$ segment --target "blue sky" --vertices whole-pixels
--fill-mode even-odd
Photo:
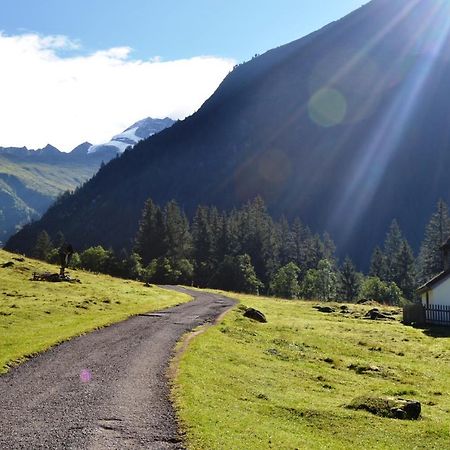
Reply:
[[[182,119],[196,111],[213,92],[235,64],[249,59],[254,55],[299,38],[345,15],[363,4],[363,0],[126,0],[0,0],[0,100],[0,146],[26,146],[30,148],[41,148],[49,143],[67,152],[82,142],[103,143],[135,122],[146,117],[168,117]]]
[[[154,0],[1,0],[0,29],[9,34],[16,34],[25,31],[47,35],[62,34],[81,41],[86,50],[128,45],[135,50],[135,56],[144,59],[157,56],[167,59],[187,58],[202,55],[213,55],[231,58],[241,61],[271,48],[294,40],[324,25],[345,15],[363,4],[364,0]]]

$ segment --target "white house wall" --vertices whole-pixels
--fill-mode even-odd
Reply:
[[[428,291],[429,301],[429,305],[446,305],[450,306],[450,278],[435,286],[434,286],[432,290]],[[422,302],[425,307],[426,305],[426,294],[422,294]]]

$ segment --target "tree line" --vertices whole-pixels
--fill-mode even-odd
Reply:
[[[219,211],[216,207],[199,206],[191,221],[175,201],[170,201],[163,208],[148,199],[144,207],[133,249],[116,254],[113,250],[97,246],[73,255],[72,266],[98,272],[160,284],[182,284],[291,298],[351,301],[371,299],[390,304],[400,304],[403,299],[413,301],[418,285],[444,270],[440,247],[450,234],[450,219],[447,205],[440,200],[426,228],[424,239],[417,259],[395,219],[390,226],[383,245],[374,249],[368,274],[360,273],[348,256],[341,263],[336,256],[336,247],[329,234],[315,234],[297,218],[291,222],[283,217],[276,221],[270,216],[262,199],[258,198],[231,212]],[[64,241],[63,233],[58,233],[53,244],[49,235],[44,231],[39,234],[34,251],[35,257],[53,262],[58,262],[58,248]]]

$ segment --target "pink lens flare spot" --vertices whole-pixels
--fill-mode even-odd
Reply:
[[[92,379],[92,374],[89,370],[85,369],[83,370],[82,370],[80,374],[80,378],[81,382],[85,383],[89,383]]]

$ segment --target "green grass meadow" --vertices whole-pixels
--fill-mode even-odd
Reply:
[[[0,173],[13,176],[20,180],[26,187],[44,195],[55,197],[60,193],[66,190],[72,190],[91,177],[96,169],[82,164],[59,164],[56,170],[54,165],[43,163],[35,163],[25,162],[15,163],[4,157],[0,157]]]
[[[0,250],[0,267],[4,262],[13,261],[14,267],[0,268],[0,373],[4,373],[12,366],[35,354],[43,351],[54,345],[70,338],[125,319],[133,315],[176,305],[190,300],[190,296],[161,289],[155,286],[145,287],[142,283],[114,278],[82,271],[68,271],[72,277],[80,279],[81,284],[55,283],[31,281],[33,272],[58,272],[58,267],[27,258],[23,263],[12,259],[18,256]]]
[[[450,449],[450,337],[430,337],[425,331],[404,326],[398,321],[370,321],[359,318],[370,306],[348,305],[356,314],[324,314],[313,309],[315,303],[299,301],[285,301],[233,294],[243,305],[257,308],[266,314],[269,323],[261,324],[242,317],[242,305],[229,312],[222,322],[194,339],[182,357],[172,391],[179,411],[179,416],[190,449],[258,450],[273,449]],[[422,404],[422,418],[416,422],[377,417],[367,412],[350,410],[345,407],[355,398],[363,395],[390,396],[419,400]]]

